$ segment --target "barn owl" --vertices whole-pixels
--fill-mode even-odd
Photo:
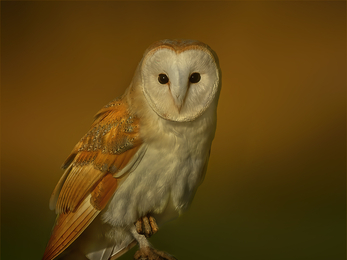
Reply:
[[[57,217],[51,236],[43,256],[43,260],[50,260],[59,257],[65,259],[82,259],[99,260],[116,259],[138,243],[140,248],[135,254],[134,259],[162,259],[171,260],[175,258],[167,253],[153,249],[147,238],[155,233],[162,224],[177,217],[188,208],[205,175],[209,158],[211,145],[216,129],[216,113],[221,84],[221,73],[217,56],[211,48],[202,42],[190,40],[164,40],[152,44],[145,52],[136,70],[131,83],[124,95],[110,102],[97,113],[90,129],[74,148],[63,165],[64,173],[55,188],[50,200],[50,208],[56,211]]]

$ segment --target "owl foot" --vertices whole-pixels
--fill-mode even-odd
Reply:
[[[152,216],[148,215],[137,220],[136,224],[135,222],[136,230],[138,233],[139,234],[144,235],[148,238],[152,235],[156,233],[158,230],[159,229],[155,219]]]
[[[143,247],[141,248],[135,253],[134,258],[136,260],[177,260],[176,258],[172,256],[165,252],[159,251],[155,249],[148,246],[147,247]]]

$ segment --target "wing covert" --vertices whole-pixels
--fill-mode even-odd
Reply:
[[[70,211],[74,212],[87,195],[92,191],[107,173],[116,174],[127,165],[132,157],[136,154],[142,143],[139,137],[139,119],[129,112],[127,104],[125,100],[121,98],[111,102],[98,112],[93,123],[91,128],[75,147],[63,166],[69,172],[63,175],[62,180],[58,184],[52,196],[50,206],[51,208],[55,207],[57,213],[66,213]]]
[[[99,111],[96,116],[91,128],[87,133],[77,144],[63,165],[65,171],[53,192],[50,202],[50,208],[55,209],[58,215],[56,223],[53,229],[52,234],[45,251],[44,260],[53,259],[66,249],[88,226],[106,205],[118,187],[118,179],[125,177],[123,173],[131,171],[132,163],[136,167],[140,158],[141,160],[146,151],[139,136],[139,119],[129,112],[125,98],[120,98],[111,102]],[[121,175],[116,178],[117,172]]]

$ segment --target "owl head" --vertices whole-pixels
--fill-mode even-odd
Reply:
[[[217,101],[221,85],[221,74],[217,55],[209,46],[199,41],[187,40],[163,40],[154,43],[146,50],[137,70],[138,82],[147,103],[154,112],[163,119],[172,121],[181,122],[192,121],[204,113],[213,101]],[[214,102],[216,106],[218,102]]]

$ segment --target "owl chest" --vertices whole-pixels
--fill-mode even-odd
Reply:
[[[161,144],[149,145],[145,155],[132,177],[137,176],[139,183],[136,188],[138,192],[136,195],[136,209],[137,212],[154,212],[159,222],[166,222],[165,219],[171,219],[177,217],[179,213],[187,209],[203,176],[203,168],[208,150],[200,147],[201,143],[189,142],[180,139],[170,140],[163,138]],[[195,151],[199,149],[199,154]]]
[[[185,169],[193,170],[199,167],[201,160],[204,160],[205,155],[211,144],[212,139],[210,138],[209,133],[205,128],[200,126],[195,128],[180,128],[168,127],[161,132],[156,133],[157,138],[149,144],[150,151],[148,152],[153,154],[149,160],[153,160],[154,165],[161,163],[159,167],[163,167],[168,169],[173,167],[181,171]]]
[[[207,147],[203,147],[200,143],[187,141],[187,140],[177,140],[165,143],[164,141],[156,146],[148,148],[147,155],[144,159],[151,165],[149,174],[155,175],[165,183],[172,186],[179,182],[182,185],[187,185],[192,186],[194,179],[200,177],[198,176],[201,171],[207,151]]]
[[[195,193],[195,190],[199,184],[203,175],[203,168],[207,159],[212,140],[208,131],[200,131],[194,128],[190,129],[180,132],[178,131],[173,134],[158,134],[155,142],[149,144],[147,152],[142,162],[144,167],[147,167],[145,176],[150,179],[152,175],[156,178],[155,185],[156,189],[161,190],[170,190],[171,197],[174,201],[175,206],[182,207],[191,199],[191,195]]]
[[[160,131],[155,131],[149,128],[152,138],[144,138],[144,145],[148,148],[135,170],[132,171],[124,182],[117,190],[109,206],[109,209],[103,214],[113,223],[133,223],[139,217],[151,212],[155,214],[172,216],[187,209],[194,196],[196,190],[201,181],[204,173],[203,169],[208,156],[214,132],[214,127],[203,127],[208,124],[203,124],[198,127],[186,127],[181,129],[172,127],[159,128]],[[162,214],[168,211],[169,206],[176,214]]]

